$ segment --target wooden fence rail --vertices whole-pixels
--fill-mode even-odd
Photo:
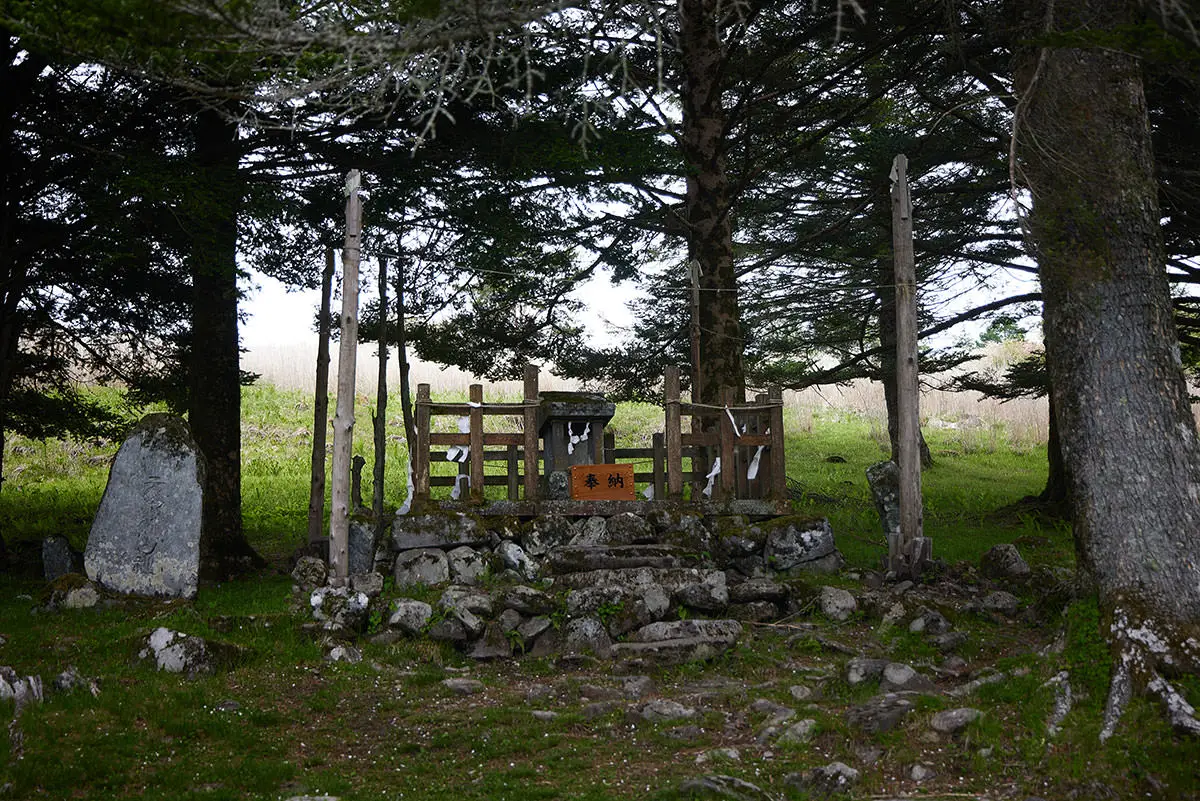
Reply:
[[[708,478],[703,467],[721,459],[721,469],[711,491],[711,499],[766,499],[780,501],[786,499],[782,392],[776,387],[747,404],[732,403],[714,407],[680,401],[679,370],[673,367],[666,370],[664,432],[652,434],[651,447],[617,448],[612,430],[603,432],[603,452],[610,461],[635,462],[634,481],[653,487],[652,499],[682,501],[684,485],[692,486],[692,500],[700,500]],[[482,384],[470,385],[468,403],[432,402],[429,384],[418,384],[415,404],[416,440],[413,456],[415,494],[418,502],[429,503],[432,487],[454,487],[467,478],[471,502],[483,502],[486,487],[505,486],[508,501],[538,502],[542,491],[541,466],[545,461],[538,434],[538,370],[527,366],[522,403],[484,403]],[[521,431],[484,432],[484,417],[520,418]],[[466,419],[465,431],[431,432],[432,419],[446,416]],[[682,418],[695,416],[717,421],[710,431],[683,433]],[[456,475],[432,475],[433,464],[455,462],[458,469]],[[451,460],[445,449],[466,448],[468,457],[463,461],[459,450]],[[489,474],[484,471],[487,463],[503,465],[501,470]],[[684,470],[685,459],[693,468]]]

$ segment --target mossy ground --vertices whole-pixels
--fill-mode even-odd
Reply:
[[[275,566],[272,572],[202,589],[194,603],[131,602],[95,610],[36,613],[42,582],[30,576],[0,575],[0,664],[50,679],[69,665],[100,680],[100,693],[53,694],[20,715],[21,743],[0,734],[0,798],[146,798],[243,799],[327,794],[356,799],[674,799],[681,780],[705,772],[734,774],[786,799],[802,797],[782,784],[785,775],[840,759],[864,772],[851,797],[1004,798],[1199,798],[1200,743],[1172,733],[1155,705],[1135,701],[1112,741],[1097,743],[1108,670],[1095,607],[1081,601],[1032,623],[961,614],[953,622],[972,636],[961,653],[974,671],[993,666],[1010,676],[963,699],[924,697],[901,729],[871,737],[848,726],[844,711],[875,691],[843,681],[845,656],[833,644],[906,662],[932,675],[941,658],[923,639],[899,628],[881,632],[878,618],[863,613],[839,625],[810,612],[779,625],[752,626],[740,647],[714,663],[656,671],[654,694],[703,709],[691,737],[675,739],[671,725],[629,721],[625,704],[589,711],[581,686],[613,683],[606,667],[565,671],[542,659],[479,666],[426,641],[365,646],[361,665],[325,664],[321,647],[303,636],[289,607],[290,581],[282,572],[288,554],[304,541],[312,400],[299,393],[255,386],[245,398],[244,511],[249,539]],[[996,542],[1015,542],[1034,567],[1071,567],[1070,530],[1029,517],[992,513],[1040,489],[1045,477],[1045,447],[977,434],[930,432],[937,463],[925,476],[926,524],[938,557],[971,562]],[[809,493],[796,512],[828,516],[852,571],[873,567],[884,550],[862,471],[883,455],[870,423],[850,413],[830,413],[789,420],[789,473]],[[46,534],[63,533],[82,548],[116,444],[30,443],[17,440],[9,444],[0,516],[10,548],[35,547]],[[245,646],[253,655],[233,671],[191,680],[153,672],[133,662],[138,638],[161,625]],[[818,733],[808,744],[760,749],[752,744],[766,719],[748,708],[758,697],[776,701],[818,721]],[[1061,670],[1069,670],[1078,698],[1059,735],[1050,738],[1044,726],[1054,695],[1044,682]],[[938,738],[926,724],[938,709],[977,706],[986,714],[956,739]],[[654,407],[620,406],[615,421],[619,440],[638,445],[659,422]],[[388,503],[403,498],[405,461],[398,436],[389,436]],[[439,681],[462,674],[484,682],[482,694],[452,695]],[[723,746],[739,748],[741,760],[696,765],[698,755]],[[791,698],[790,686],[819,683],[822,695],[812,708]],[[908,775],[917,761],[934,766],[937,777],[917,786]],[[1200,683],[1184,681],[1190,700],[1200,704]],[[553,688],[541,700],[527,700],[534,684]],[[370,427],[365,412],[357,431],[365,449]],[[842,575],[830,583],[861,590],[861,584]],[[1035,604],[1038,592],[1018,587],[1025,605]],[[552,721],[535,720],[532,709],[558,712]],[[9,719],[12,702],[0,702],[0,718]],[[867,748],[881,751],[876,762],[864,760]],[[1065,632],[1063,653],[1049,647]]]

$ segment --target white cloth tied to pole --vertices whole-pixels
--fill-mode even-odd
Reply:
[[[650,484],[643,490],[642,494],[646,500],[654,500],[654,485]]]
[[[717,457],[714,461],[712,468],[706,477],[708,482],[701,494],[705,497],[711,498],[715,483],[716,477],[721,473],[721,458]]]
[[[470,476],[463,474],[455,477],[455,481],[450,496],[452,500],[458,500],[460,497],[462,484],[465,480],[468,490],[470,486]]]
[[[411,452],[406,456],[407,466],[407,493],[406,498],[402,505],[398,510],[398,515],[408,515],[414,498],[415,490],[412,467]]]
[[[759,445],[748,467],[747,474],[747,480],[754,480],[758,473],[762,454],[765,449],[766,445]],[[766,428],[765,435],[770,435],[770,429]]]

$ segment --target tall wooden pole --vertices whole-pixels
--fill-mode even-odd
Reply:
[[[928,554],[928,543],[923,536],[920,455],[918,353],[915,266],[911,201],[907,179],[907,158],[899,154],[894,160],[891,173],[892,185],[891,192],[896,294],[897,398],[899,410],[899,473],[900,529],[898,539],[890,536],[889,549],[889,567],[898,574],[913,576],[918,575]]]
[[[349,489],[353,435],[356,376],[356,363],[359,265],[361,249],[362,208],[359,193],[361,178],[359,171],[353,170],[347,175],[346,233],[342,259],[343,267],[342,308],[340,320],[339,365],[333,448],[330,534],[331,538],[330,559],[331,584],[344,587],[349,573],[348,539],[349,517]]]
[[[388,397],[387,384],[388,338],[388,263],[382,255],[379,259],[378,289],[380,301],[379,336],[376,412],[373,422],[374,449],[372,511],[378,535],[383,529],[384,482],[386,435],[386,413]]]
[[[335,262],[333,249],[329,247],[326,251],[326,262],[322,277],[320,314],[318,322],[318,345],[314,399],[314,412],[308,528],[308,543],[313,544],[324,538],[324,515],[326,444],[328,424],[328,406],[330,311]]]

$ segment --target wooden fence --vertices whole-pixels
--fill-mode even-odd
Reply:
[[[649,464],[650,470],[634,470],[634,481],[653,487],[652,499],[680,501],[686,484],[692,486],[691,498],[699,501],[707,484],[711,465],[719,458],[722,470],[711,480],[710,499],[765,499],[779,501],[786,499],[782,392],[775,387],[751,403],[729,403],[715,406],[687,403],[680,400],[679,368],[669,367],[665,379],[664,432],[653,434],[651,448],[616,448],[614,432],[606,430],[596,452],[608,463],[633,461],[637,467]],[[487,486],[506,486],[507,500],[537,503],[545,494],[541,465],[544,461],[539,438],[538,368],[527,365],[521,403],[484,403],[482,384],[470,385],[468,403],[443,403],[431,401],[429,384],[418,384],[415,406],[417,441],[413,450],[413,478],[417,503],[429,503],[432,487],[459,487],[459,497],[482,504]],[[485,433],[483,422],[488,415],[520,419],[520,431]],[[432,433],[431,420],[439,415],[466,419],[465,431]],[[457,462],[457,475],[433,475],[433,463]],[[692,417],[692,432],[683,431],[682,418]],[[499,463],[503,469],[485,472],[485,463]],[[451,460],[446,451],[466,448],[465,461],[460,449]]]

